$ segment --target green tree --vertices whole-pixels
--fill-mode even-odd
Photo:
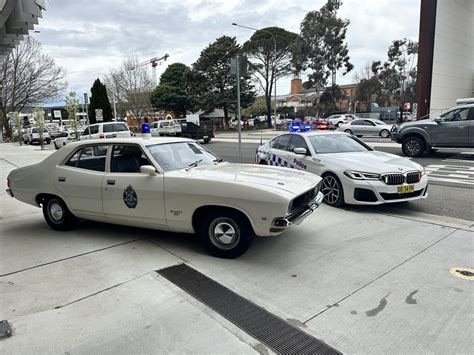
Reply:
[[[41,149],[44,150],[44,131],[46,127],[45,121],[44,118],[45,113],[44,110],[39,107],[34,107],[33,110],[33,115],[35,119],[35,125],[38,130],[40,137],[40,141]]]
[[[160,84],[156,87],[151,96],[150,101],[153,107],[157,110],[173,111],[178,116],[185,115],[187,110],[191,108],[191,102],[187,91],[186,74],[189,70],[187,66],[181,63],[175,63],[170,65],[160,77]]]
[[[404,102],[413,102],[415,99],[415,92],[417,72],[417,63],[418,43],[405,38],[393,41],[387,52],[388,59],[383,64],[379,60],[372,63],[372,71],[379,84],[380,91],[379,92],[378,103],[382,105],[397,105],[401,106]]]
[[[319,102],[319,109],[326,114],[338,109],[336,103],[341,100],[345,98],[345,97],[338,85],[332,85],[325,90],[321,95]]]
[[[258,97],[253,103],[242,111],[243,116],[253,117],[262,115],[266,113],[266,102],[264,97]],[[272,108],[273,110],[273,106],[272,104]]]
[[[350,61],[348,47],[345,41],[347,29],[350,22],[346,19],[341,19],[337,17],[337,12],[342,4],[342,0],[327,0],[326,4],[322,6],[319,11],[311,11],[307,13],[301,24],[301,36],[305,45],[305,52],[307,59],[307,67],[313,71],[309,76],[311,85],[318,91],[320,87],[325,87],[330,77],[332,85],[336,85],[336,72],[344,67],[343,76],[354,68]]]
[[[103,121],[106,122],[112,121],[113,114],[112,113],[112,109],[107,93],[106,86],[97,78],[94,82],[91,90],[91,94],[90,102],[88,108],[89,121],[91,125],[92,124],[97,122],[95,109],[102,109]]]
[[[65,108],[68,114],[68,125],[71,127],[75,134],[76,140],[79,135],[78,136],[78,131],[80,124],[76,117],[77,112],[79,107],[79,101],[76,96],[76,92],[69,92],[65,99]]]
[[[369,104],[374,101],[377,102],[377,99],[381,90],[381,84],[377,77],[373,76],[368,79],[365,78],[360,80],[357,86],[356,93],[356,99],[362,103]]]
[[[225,121],[229,122],[229,111],[236,109],[237,94],[236,87],[236,78],[230,74],[230,65],[231,59],[241,52],[241,47],[236,41],[235,37],[222,36],[212,43],[202,51],[197,61],[192,65],[192,69],[187,76],[187,80],[193,101],[193,106],[198,109],[208,112],[212,111],[217,108],[223,109],[224,113]],[[254,94],[252,85],[248,76],[240,80],[240,92],[241,106],[245,108],[254,101]]]
[[[268,125],[271,126],[271,120],[272,94],[274,87],[275,80],[289,75],[293,71],[298,69],[294,67],[300,62],[295,57],[294,53],[299,53],[295,48],[296,44],[300,44],[298,34],[290,32],[278,27],[268,27],[255,32],[248,41],[244,43],[243,50],[249,57],[251,61],[250,70],[252,72],[264,93],[266,105],[267,121]],[[276,43],[276,53],[275,50],[275,41]]]

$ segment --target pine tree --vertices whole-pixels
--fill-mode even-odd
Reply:
[[[97,123],[95,111],[97,109],[102,109],[103,121],[106,122],[112,121],[112,108],[109,100],[107,94],[106,86],[101,83],[100,79],[96,79],[93,84],[91,91],[92,95],[90,99],[90,103],[88,108],[88,112],[90,124]]]

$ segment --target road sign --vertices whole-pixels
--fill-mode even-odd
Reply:
[[[405,102],[404,105],[404,110],[409,110],[411,106],[410,103],[411,102]]]
[[[95,109],[95,114],[97,123],[98,122],[102,122],[103,120],[103,113],[102,109]]]
[[[248,61],[246,56],[238,56],[231,58],[230,74],[233,75],[237,75],[237,71],[239,74],[241,76],[246,76],[248,71]],[[237,70],[237,64],[239,64],[239,71],[238,71]]]
[[[54,118],[59,118],[60,120],[61,116],[61,110],[54,110]]]

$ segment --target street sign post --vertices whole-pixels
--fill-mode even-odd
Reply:
[[[84,93],[84,100],[85,108],[85,112],[87,119],[87,124],[89,136],[89,139],[91,139],[90,125],[89,116],[87,112],[88,112],[87,108],[88,102],[88,94],[86,93]]]
[[[103,120],[103,113],[102,109],[95,109],[96,122],[102,122]]]

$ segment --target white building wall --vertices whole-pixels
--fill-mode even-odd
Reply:
[[[433,66],[431,97],[431,112],[435,113],[453,106],[456,104],[456,99],[470,97],[474,97],[474,0],[437,0],[437,6]]]

